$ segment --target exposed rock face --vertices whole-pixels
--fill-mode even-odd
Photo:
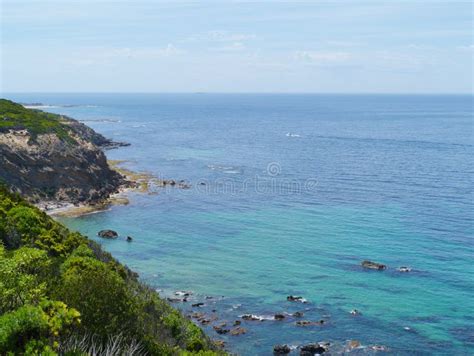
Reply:
[[[91,129],[75,120],[50,113],[51,119],[44,119],[44,113],[34,110],[20,108],[17,115],[31,115],[34,121],[37,115],[39,124],[46,122],[57,126],[49,131],[44,128],[39,132],[21,122],[16,116],[12,119],[13,115],[8,112],[3,114],[3,120],[19,120],[20,124],[14,127],[4,127],[0,129],[0,181],[4,181],[14,190],[26,196],[33,202],[40,200],[61,201],[75,203],[92,203],[99,202],[109,197],[111,193],[117,192],[118,188],[127,183],[124,177],[109,167],[105,155],[101,149],[114,146],[114,143]],[[16,108],[14,103],[8,102],[9,108]]]

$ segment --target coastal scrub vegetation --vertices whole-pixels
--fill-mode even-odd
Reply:
[[[64,123],[61,115],[46,112],[38,110],[28,109],[22,105],[6,99],[0,99],[0,132],[11,129],[16,130],[26,130],[30,133],[32,141],[40,134],[52,133],[56,134],[59,138],[69,142],[74,142],[74,139],[70,135],[70,128]]]
[[[0,354],[52,355],[61,354],[72,355],[103,354],[194,355],[216,355],[222,352],[213,350],[212,344],[199,328],[166,302],[152,289],[139,281],[136,274],[117,261],[98,244],[77,233],[70,231],[16,194],[11,193],[6,186],[0,184]]]

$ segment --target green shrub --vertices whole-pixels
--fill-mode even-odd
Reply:
[[[134,319],[133,310],[133,303],[125,281],[114,271],[110,269],[108,265],[90,257],[70,256],[61,267],[61,282],[58,296],[68,304],[81,312],[84,328],[91,332],[105,337],[109,334],[115,334],[128,328]]]
[[[16,229],[21,236],[23,244],[33,244],[37,237],[46,229],[48,224],[45,220],[41,213],[36,209],[21,205],[17,205],[10,209],[7,214],[16,228]]]
[[[5,354],[8,352],[19,353],[24,353],[28,355],[46,355],[55,354],[54,350],[58,348],[60,337],[70,331],[72,327],[80,323],[80,315],[76,310],[69,308],[62,302],[50,301],[45,300],[38,306],[27,305],[0,316],[0,353]]]
[[[37,304],[46,295],[47,285],[45,280],[49,271],[50,262],[45,251],[31,248],[23,247],[15,251],[11,257],[7,256],[3,247],[0,247],[0,313],[4,313],[13,310],[26,304]]]

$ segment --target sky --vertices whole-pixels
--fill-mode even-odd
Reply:
[[[473,3],[435,0],[314,1],[166,1],[136,0],[132,1],[64,0],[48,1],[0,0],[1,21],[0,92],[261,92],[320,93],[473,93],[473,56],[474,52]]]

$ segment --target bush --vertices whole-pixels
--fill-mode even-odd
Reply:
[[[49,271],[50,262],[45,251],[24,247],[15,251],[11,257],[8,257],[3,247],[0,247],[0,313],[11,311],[26,304],[37,304],[46,295],[47,285],[45,280]]]
[[[120,276],[107,265],[91,257],[70,256],[61,267],[61,282],[58,296],[68,304],[81,312],[83,322],[82,326],[91,332],[104,337],[110,334],[116,334],[124,330],[131,329],[130,324],[134,320],[133,305],[129,291],[125,282]]]
[[[54,350],[58,349],[60,337],[70,331],[72,327],[79,324],[80,320],[80,315],[76,310],[68,308],[64,303],[44,300],[39,306],[26,305],[14,311],[0,316],[0,353],[5,354],[8,352],[23,353],[30,355],[44,355],[55,354]]]

